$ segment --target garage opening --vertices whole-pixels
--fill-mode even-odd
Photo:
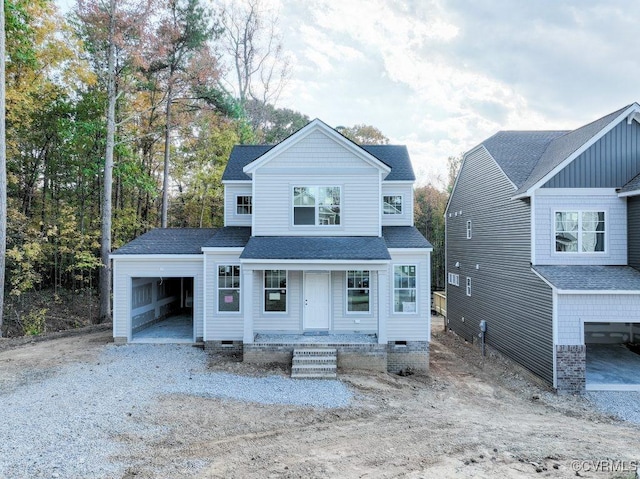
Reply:
[[[586,352],[586,390],[640,390],[640,323],[619,322],[585,322],[584,329]]]
[[[166,278],[160,277],[140,277],[132,278],[131,331],[132,342],[161,343],[189,343],[194,342],[194,323],[193,319],[194,287],[193,277]]]

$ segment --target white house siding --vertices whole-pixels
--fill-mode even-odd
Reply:
[[[389,249],[392,258],[389,273],[390,296],[387,324],[388,341],[430,341],[430,317],[431,313],[430,294],[431,287],[430,282],[431,275],[430,268],[430,253],[403,252],[397,249]],[[394,306],[393,296],[394,276],[394,269],[395,265],[417,265],[417,305],[415,314],[407,313],[398,314],[393,312]]]
[[[640,295],[632,294],[558,294],[557,305],[557,336],[556,345],[584,345],[584,322],[640,322]]]
[[[264,313],[264,270],[258,270],[254,272],[253,300],[254,310],[254,331],[257,333],[292,333],[296,334],[302,331],[301,311],[302,297],[302,272],[293,270],[288,272],[287,285],[287,313]]]
[[[617,196],[612,189],[610,194],[582,195],[566,190],[543,189],[536,192],[534,200],[535,210],[535,264],[542,265],[580,264],[585,265],[627,265],[627,217],[626,200]],[[605,211],[605,220],[606,238],[605,253],[580,254],[576,253],[555,253],[555,215],[556,211]],[[508,231],[501,234],[508,235]],[[610,190],[599,190],[601,192]]]
[[[217,269],[219,265],[240,265],[239,257],[240,251],[237,252],[222,252],[218,253],[206,252],[206,289],[205,293],[206,307],[206,315],[204,337],[204,341],[221,340],[242,340],[243,334],[243,323],[242,306],[243,302],[242,293],[242,272],[241,270],[240,312],[236,313],[217,313],[217,303],[218,295],[217,291],[218,281]]]
[[[252,195],[252,189],[251,182],[247,182],[243,184],[233,183],[228,183],[224,185],[224,209],[225,213],[224,222],[224,226],[251,226],[252,215],[238,215],[236,205],[236,197],[240,195]]]
[[[383,181],[382,186],[382,197],[387,196],[392,196],[401,195],[403,199],[402,210],[402,214],[398,215],[382,214],[382,226],[413,226],[413,183],[400,183],[390,182],[388,183]]]
[[[373,333],[377,333],[377,316],[378,302],[377,300],[378,292],[377,271],[370,271],[370,313],[347,313],[346,271],[333,271],[331,278],[333,330],[337,332],[348,332]]]
[[[308,235],[361,236],[379,236],[380,182],[379,169],[356,156],[321,133],[317,131],[291,147],[256,170],[253,175],[254,187],[253,212],[255,217],[253,234],[257,236]],[[340,226],[293,226],[292,190],[294,186],[341,186]]]
[[[114,271],[113,285],[114,284],[113,338],[131,340],[131,310],[132,278],[153,277],[167,278],[172,277],[194,277],[194,299],[193,318],[195,325],[195,332],[196,338],[203,338],[203,271],[202,258],[169,258],[165,257],[157,258],[152,257],[141,259],[129,259],[124,257],[113,259]]]

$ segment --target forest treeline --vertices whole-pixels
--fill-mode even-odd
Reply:
[[[42,291],[94,297],[98,290],[107,126],[109,44],[113,47],[115,102],[110,248],[116,248],[154,227],[222,227],[223,209],[221,176],[233,144],[277,143],[310,121],[306,114],[275,106],[291,74],[291,64],[278,36],[276,16],[257,0],[216,4],[202,0],[92,0],[78,0],[64,16],[51,0],[5,0],[6,38],[6,126],[8,198],[7,227],[5,330],[32,332],[40,332],[41,327],[29,328],[20,313],[6,314],[7,309]],[[444,236],[443,217],[448,191],[429,184],[416,190],[416,224],[434,245],[434,287],[444,288]],[[338,128],[342,133],[360,143],[388,143],[382,132],[366,124]],[[41,319],[41,309],[30,318]]]

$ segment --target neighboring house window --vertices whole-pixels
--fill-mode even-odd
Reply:
[[[218,268],[218,312],[240,312],[240,265],[220,265]]]
[[[448,283],[455,286],[459,286],[459,274],[449,273],[448,274]]]
[[[293,188],[293,225],[340,225],[340,204],[341,200],[340,187],[336,186],[326,186],[322,187],[308,186],[298,186]]]
[[[347,271],[347,312],[370,312],[370,271]]]
[[[468,277],[466,279],[466,294],[467,296],[471,296],[471,279],[472,278]]]
[[[391,196],[383,196],[383,215],[402,215],[402,206],[403,200],[402,196],[398,195]]]
[[[265,270],[264,273],[264,308],[265,312],[286,312],[287,308],[287,270]]]
[[[399,313],[416,313],[416,265],[401,265],[394,267],[394,312]]]
[[[252,215],[252,195],[240,195],[236,197],[236,213],[239,215]]]
[[[471,220],[468,220],[466,226],[466,237],[467,239],[471,239],[472,237],[472,224]]]
[[[585,253],[605,251],[605,212],[585,211],[579,212],[576,211],[572,212],[555,212],[555,252],[581,252]]]

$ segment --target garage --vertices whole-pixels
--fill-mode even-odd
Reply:
[[[193,314],[194,292],[194,277],[132,277],[131,282],[131,342],[150,342],[154,343],[163,342],[194,342],[194,318]]]
[[[640,390],[640,323],[628,322],[584,322],[584,339],[586,347],[586,390]]]

